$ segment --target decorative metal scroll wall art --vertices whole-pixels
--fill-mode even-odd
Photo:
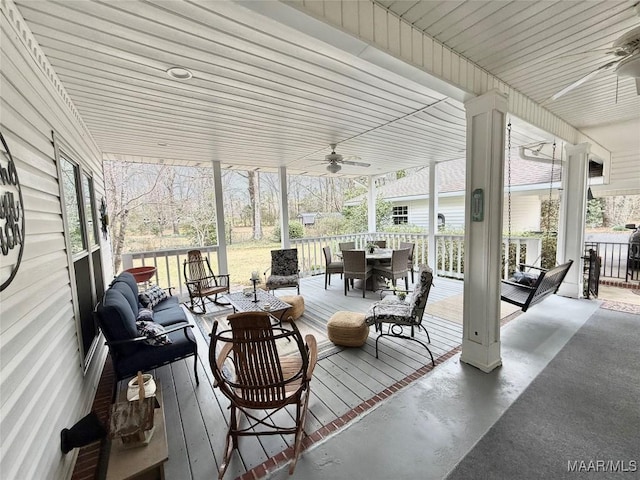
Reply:
[[[106,202],[104,198],[101,198],[100,211],[101,230],[103,234],[103,238],[106,240],[107,238],[109,222],[109,217],[107,211],[107,207]]]
[[[4,290],[14,279],[19,267],[24,248],[25,220],[22,194],[15,163],[4,137],[0,131],[0,138],[4,151],[0,158],[0,248],[2,255],[2,267],[0,271],[0,291]]]

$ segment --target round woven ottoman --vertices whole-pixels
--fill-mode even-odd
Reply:
[[[292,320],[296,320],[300,318],[304,313],[305,309],[304,297],[300,295],[286,295],[278,298],[282,301],[291,305],[289,309],[285,311],[282,317],[283,320],[287,320],[291,317]]]
[[[345,311],[338,311],[330,318],[327,324],[327,329],[328,337],[334,344],[343,346],[358,347],[364,345],[368,336],[369,330],[365,322],[365,315],[361,313]]]

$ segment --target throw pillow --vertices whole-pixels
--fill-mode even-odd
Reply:
[[[172,342],[167,335],[163,326],[157,323],[150,321],[138,321],[136,322],[138,334],[141,336],[150,337],[143,341],[145,343],[152,346],[164,346],[172,343]]]
[[[163,289],[158,286],[153,286],[143,292],[144,293],[139,294],[139,300],[143,307],[148,308],[152,308],[157,305],[163,300],[168,298],[167,292]]]
[[[511,281],[527,286],[533,286],[537,282],[538,276],[534,274],[525,272],[516,271],[510,279]]]
[[[153,320],[153,312],[151,309],[147,308],[140,308],[138,312],[137,321],[147,321],[152,322]]]

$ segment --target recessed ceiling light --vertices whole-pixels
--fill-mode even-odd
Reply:
[[[180,67],[171,67],[166,71],[169,76],[176,79],[183,80],[187,80],[192,78],[193,74],[188,70],[184,68]]]

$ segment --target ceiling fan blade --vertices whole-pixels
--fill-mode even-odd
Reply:
[[[349,165],[365,167],[370,167],[370,164],[367,163],[350,161],[343,160],[341,163]]]
[[[602,65],[595,70],[584,76],[575,82],[567,86],[563,89],[552,96],[550,100],[556,100],[571,91],[578,87],[597,75],[599,72],[610,69],[618,63],[618,60]]]

